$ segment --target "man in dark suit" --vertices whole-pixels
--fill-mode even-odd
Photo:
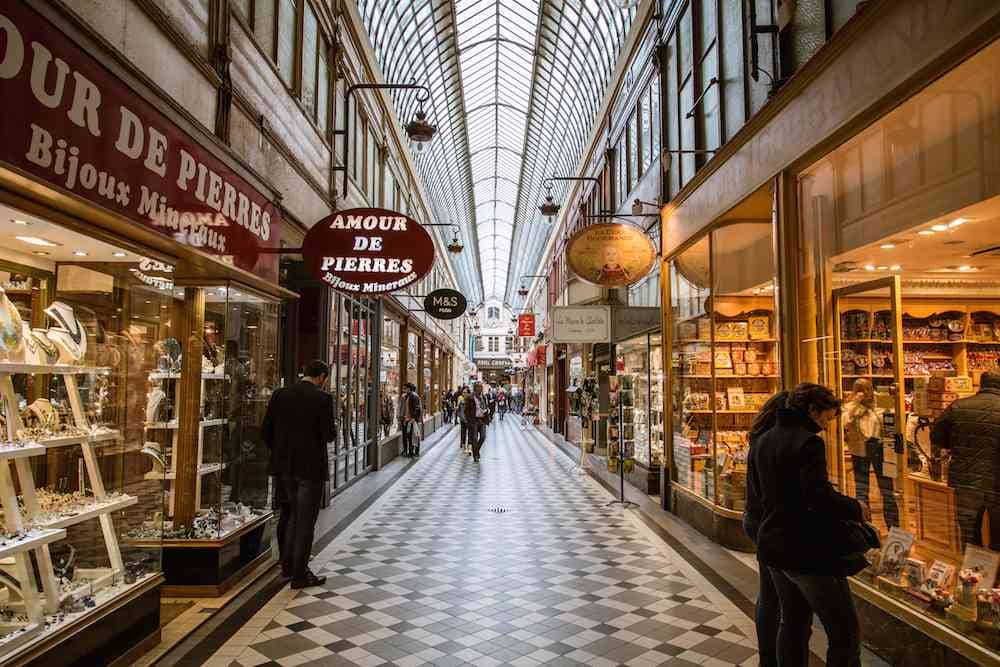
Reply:
[[[422,421],[422,409],[419,395],[416,392],[416,386],[412,383],[408,383],[404,386],[405,392],[402,398],[402,413],[400,417],[402,424],[403,455],[407,457],[414,457],[419,456],[419,431]],[[418,437],[417,442],[414,446],[414,436]]]
[[[485,437],[485,429],[490,419],[489,409],[487,400],[483,393],[482,383],[476,383],[472,395],[467,397],[463,404],[468,432],[468,439],[471,445],[474,461],[479,464],[480,458],[480,453]]]
[[[277,390],[271,397],[262,427],[264,439],[270,450],[270,473],[276,477],[280,510],[277,532],[283,576],[291,578],[291,588],[297,589],[323,584],[326,578],[314,575],[308,568],[315,526],[322,500],[324,485],[329,478],[327,444],[336,438],[334,403],[332,395],[323,390],[329,376],[329,368],[326,363],[316,360],[307,364],[303,379],[295,385]]]

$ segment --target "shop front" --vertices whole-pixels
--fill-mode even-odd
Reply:
[[[761,119],[761,129],[665,216],[663,285],[668,348],[670,508],[724,545],[749,548],[739,528],[745,494],[746,432],[755,412],[773,392],[807,380],[832,387],[845,403],[840,419],[825,434],[830,479],[839,491],[869,504],[883,547],[868,554],[871,566],[851,580],[866,644],[891,663],[997,664],[1000,632],[1000,526],[994,519],[1000,492],[995,439],[955,424],[954,417],[987,423],[1000,406],[990,373],[1000,370],[1000,271],[993,239],[1000,229],[996,120],[1000,113],[1000,22],[995,10],[969,5],[933,24],[912,21],[918,5],[886,3],[860,20],[846,39],[857,40],[818,65],[807,67],[786,101]],[[924,70],[902,56],[885,63],[878,80],[859,78],[851,95],[828,96],[868,49],[878,49],[889,40],[904,54],[918,42]],[[904,24],[920,34],[902,42],[886,26]],[[959,400],[976,395],[976,415]],[[739,157],[751,152],[759,158],[748,163]]]
[[[870,569],[858,577],[858,589],[874,601],[886,595],[910,614],[993,650],[1000,648],[1000,591],[997,580],[1000,563],[1000,470],[995,443],[959,426],[945,412],[956,400],[976,394],[979,406],[954,408],[957,419],[1000,411],[1000,398],[983,374],[1000,372],[1000,265],[994,235],[1000,233],[1000,189],[997,185],[998,142],[993,132],[1000,109],[1000,42],[994,42],[796,174],[803,269],[798,287],[799,378],[834,386],[846,404],[837,429],[828,434],[830,473],[839,490],[868,504],[885,546]]]
[[[152,104],[155,94],[141,82],[109,70],[90,53],[104,53],[56,15],[43,15],[22,2],[0,8],[0,91],[11,103],[0,117],[0,318],[0,394],[3,406],[0,488],[4,528],[0,661],[21,664],[128,664],[160,639],[160,592],[200,596],[221,594],[270,557],[271,493],[261,426],[268,398],[279,385],[280,303],[292,294],[278,287],[275,248],[282,231],[275,194],[224,154],[202,130]]]
[[[670,307],[670,453],[671,459],[670,506],[705,533],[730,548],[752,550],[741,526],[746,490],[746,467],[749,427],[758,408],[781,387],[777,321],[771,187],[765,186],[735,209],[715,220],[708,231],[668,257],[666,274]]]

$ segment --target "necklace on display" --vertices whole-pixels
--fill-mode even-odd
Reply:
[[[60,324],[61,328],[67,332],[74,343],[79,346],[83,337],[83,327],[79,320],[74,316],[72,308],[67,305],[57,301],[52,303],[44,312],[54,319]],[[72,319],[72,326],[69,324]]]

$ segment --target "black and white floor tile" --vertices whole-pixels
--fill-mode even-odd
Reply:
[[[574,473],[572,463],[532,431],[524,431],[515,419],[492,425],[479,466],[459,450],[456,432],[434,449],[314,561],[313,568],[329,577],[323,587],[283,592],[210,660],[211,667],[379,665],[495,666],[576,665],[745,665],[757,662],[750,620],[626,511],[608,503],[610,496],[589,478]]]

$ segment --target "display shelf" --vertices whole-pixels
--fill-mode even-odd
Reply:
[[[0,460],[9,460],[34,457],[35,456],[43,455],[47,452],[47,448],[41,444],[33,443],[17,447],[6,446],[0,447]]]
[[[174,419],[166,422],[151,422],[144,425],[146,429],[175,430],[179,428],[178,420]],[[208,419],[199,422],[199,427],[204,428],[225,425],[228,423],[228,419]]]
[[[712,414],[713,412],[716,414],[756,414],[757,410],[714,410],[716,411],[708,410],[695,410],[689,409],[684,411],[688,414]]]
[[[67,365],[57,365],[29,364],[13,362],[0,362],[0,373],[15,374],[38,374],[63,375],[108,374],[112,371],[110,367],[90,367]]]
[[[0,660],[2,660],[4,655],[32,640],[40,633],[43,628],[43,624],[39,623],[29,623],[29,624],[0,638]]]
[[[149,374],[149,380],[174,380],[182,378],[180,372],[158,371]],[[205,380],[224,380],[229,378],[223,373],[202,373],[201,378]]]
[[[224,470],[228,465],[225,463],[202,463],[199,467],[199,476],[203,476]],[[175,471],[162,472],[154,469],[143,477],[148,480],[175,480],[177,475]]]
[[[63,529],[45,529],[37,528],[29,531],[29,537],[0,547],[0,559],[34,549],[37,549],[51,543],[64,539],[67,532]]]
[[[110,442],[122,439],[122,436],[120,432],[115,430],[94,434],[74,436],[68,436],[60,438],[52,438],[33,441],[47,449],[78,445],[85,443],[97,444]]]
[[[138,498],[133,496],[127,496],[112,502],[104,503],[69,516],[56,519],[49,521],[35,521],[34,524],[40,527],[47,528],[65,528],[95,518],[124,509],[138,503]]]
[[[224,545],[230,543],[273,518],[274,514],[272,511],[266,511],[259,515],[256,515],[250,520],[221,532],[216,538],[190,539],[173,538],[157,539],[122,539],[125,543],[137,548],[158,548],[162,547],[195,549],[200,548]]]

